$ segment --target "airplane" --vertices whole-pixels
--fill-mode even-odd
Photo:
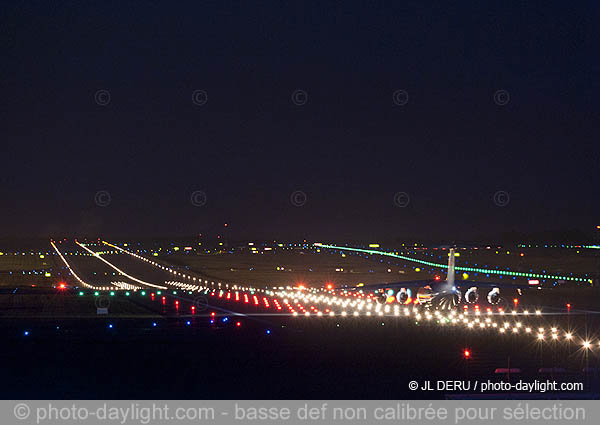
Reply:
[[[526,284],[519,284],[477,281],[469,280],[455,280],[455,247],[449,247],[448,273],[444,281],[439,275],[432,279],[366,285],[347,288],[339,288],[353,291],[358,290],[372,290],[375,294],[375,299],[378,304],[390,303],[395,301],[402,304],[417,304],[450,308],[462,303],[471,304],[478,304],[481,300],[480,291],[485,295],[485,300],[490,305],[495,305],[505,308],[508,304],[506,292],[514,291],[512,295],[521,295],[523,290],[531,287],[532,283]]]

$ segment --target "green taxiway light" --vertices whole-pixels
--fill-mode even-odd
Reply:
[[[99,292],[97,291],[95,291],[94,294],[94,296],[99,296]]]
[[[141,295],[144,296],[146,295],[146,292],[145,291],[141,291]]]
[[[81,290],[79,293],[79,296],[83,296],[84,294],[83,290],[82,292]]]
[[[562,280],[579,281],[586,282],[589,278],[563,276],[557,275],[550,275],[535,273],[530,273],[516,272],[505,270],[496,270],[477,268],[459,266],[455,266],[456,271],[457,270],[483,273],[488,274],[495,274],[511,276],[516,276],[532,278],[551,279]],[[318,244],[319,247],[326,248],[360,252],[368,254],[388,256],[427,265],[432,267],[447,268],[446,264],[432,262],[383,251],[371,250],[338,246],[332,245]]]

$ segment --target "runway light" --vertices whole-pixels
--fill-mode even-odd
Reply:
[[[583,342],[583,346],[585,349],[589,349],[591,347],[591,343],[589,341],[585,341]]]

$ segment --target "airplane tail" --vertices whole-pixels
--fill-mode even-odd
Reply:
[[[446,279],[449,285],[454,286],[455,278],[455,248],[450,248],[449,251],[448,268],[447,275],[447,279]]]

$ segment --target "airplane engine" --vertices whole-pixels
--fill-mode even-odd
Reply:
[[[487,298],[489,304],[495,305],[499,303],[501,299],[500,292],[499,288],[494,288],[488,293]]]
[[[386,293],[379,293],[375,295],[375,300],[377,304],[386,304],[388,297]]]
[[[408,300],[412,297],[412,293],[410,289],[404,288],[402,288],[396,295],[396,300],[397,302],[402,304],[406,304]]]
[[[478,290],[476,287],[471,287],[465,294],[465,301],[468,303],[472,304],[477,303],[479,299],[479,295]]]
[[[419,288],[417,292],[417,299],[420,305],[421,304],[427,304],[431,303],[435,295],[433,291],[430,287],[422,287],[424,288]]]

